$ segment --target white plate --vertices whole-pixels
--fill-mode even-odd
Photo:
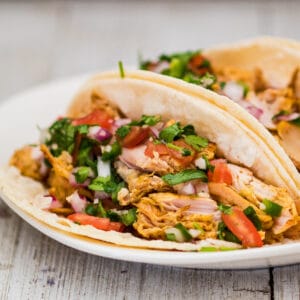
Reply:
[[[8,205],[13,210],[27,222],[40,231],[50,237],[70,247],[89,253],[105,257],[129,261],[194,268],[223,269],[233,269],[267,267],[296,263],[300,263],[300,242],[282,245],[269,246],[262,248],[208,253],[165,251],[149,250],[120,247],[106,243],[96,241],[88,238],[80,239],[75,236],[52,228],[36,220],[22,211],[7,199],[3,199]],[[0,107],[0,130],[1,150],[0,165],[6,164],[13,151],[24,144],[36,142],[38,138],[37,124],[41,127],[45,127],[51,123],[58,115],[63,115],[70,100],[87,77],[86,75],[73,78],[54,82],[41,86],[18,95],[5,101]]]

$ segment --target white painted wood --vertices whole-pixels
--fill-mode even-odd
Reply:
[[[71,2],[35,1],[33,2],[0,2],[0,99],[24,88],[49,79],[94,70],[101,70],[116,66],[117,60],[122,60],[125,65],[136,65],[139,50],[146,57],[154,57],[159,53],[198,48],[263,34],[279,34],[300,39],[298,13],[300,9],[300,3],[288,1],[183,1],[135,1]],[[96,257],[67,248],[44,236],[19,219],[0,200],[0,299],[202,299],[269,299],[272,293],[275,299],[299,299],[299,266],[275,268],[271,278],[267,269],[248,271],[220,271],[190,270],[122,262]]]
[[[283,299],[287,299],[296,300],[300,299],[300,265],[296,265],[294,266],[290,266],[278,268],[273,269],[274,292],[274,299],[276,300]]]
[[[268,299],[270,291],[268,283],[268,270],[248,271],[206,271],[174,268],[123,262],[106,259],[82,253],[64,246],[44,236],[23,222],[20,233],[20,241],[16,251],[14,263],[16,267],[12,269],[10,281],[13,285],[8,292],[8,299],[125,299],[197,299],[201,298],[208,299],[228,298],[235,299],[241,297],[252,300],[255,296],[259,299]]]
[[[15,269],[14,259],[16,250],[18,246],[18,238],[21,224],[21,220],[13,213],[10,210],[3,202],[0,198],[0,299],[6,299],[6,295],[11,287],[11,272],[14,267]]]

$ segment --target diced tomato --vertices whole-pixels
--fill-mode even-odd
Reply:
[[[81,225],[90,225],[98,229],[106,231],[112,230],[121,232],[125,228],[123,224],[119,222],[111,222],[109,218],[101,218],[93,216],[88,215],[83,213],[76,213],[69,215],[67,218],[72,221],[80,224]]]
[[[149,127],[131,126],[130,131],[124,138],[125,139],[120,140],[121,145],[124,147],[129,148],[133,148],[138,145],[142,143],[147,139],[149,138],[150,134],[150,129]]]
[[[123,232],[125,228],[125,225],[123,223],[119,222],[110,222],[109,227],[108,231],[109,230],[117,231],[119,232]]]
[[[208,181],[218,183],[225,183],[229,185],[232,185],[232,176],[230,171],[225,160],[221,159],[218,159],[210,161],[210,164],[214,166],[214,170],[212,171],[209,170],[208,173]]]
[[[222,213],[222,219],[231,232],[241,241],[244,247],[263,247],[263,242],[257,230],[253,224],[246,216],[241,209],[237,207],[233,207],[232,212],[228,214]]]
[[[145,155],[151,158],[154,158],[154,153],[152,152],[156,152],[160,155],[167,155],[169,154],[167,146],[165,144],[159,143],[148,142],[145,151]]]
[[[190,151],[190,155],[184,156],[182,153],[182,151],[169,147],[165,144],[160,143],[156,144],[157,143],[149,142],[147,143],[147,147],[145,151],[145,155],[149,157],[153,158],[154,156],[153,152],[156,152],[163,158],[167,156],[176,159],[181,165],[186,166],[188,165],[194,160],[195,156],[195,151],[192,147],[187,144],[182,140],[178,140],[174,142],[173,141],[174,146],[176,146],[183,150],[184,149],[186,149]]]
[[[190,60],[188,64],[188,68],[194,73],[198,75],[203,75],[209,71],[209,69],[207,66],[203,65],[206,60],[204,56],[200,54],[193,56]]]
[[[182,151],[181,151],[168,147],[168,151],[171,157],[179,161],[181,165],[186,166],[188,166],[194,159],[196,154],[194,149],[189,145],[182,140],[177,140],[172,143],[173,144],[182,149],[186,149],[190,151],[190,154],[185,156],[183,155]]]
[[[89,114],[81,118],[75,119],[71,122],[74,126],[83,125],[98,125],[106,129],[110,130],[113,122],[113,118],[106,112],[98,109],[96,109]]]

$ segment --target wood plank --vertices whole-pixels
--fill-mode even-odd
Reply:
[[[239,297],[246,299],[269,299],[270,292],[269,281],[269,273],[267,269],[250,271],[216,271],[185,269],[124,262],[102,258],[80,252],[59,244],[43,235],[23,222],[22,225],[19,244],[17,248],[11,276],[8,294],[9,299],[100,299],[172,299],[176,298],[199,299],[199,295],[206,299],[235,299]]]
[[[3,202],[0,197],[0,243],[1,247],[0,254],[0,299],[6,299],[7,297],[8,291],[11,287],[11,270],[19,267],[15,265],[14,259],[16,250],[18,246],[18,238],[20,229],[21,221]]]
[[[274,300],[279,299],[287,299],[296,300],[300,299],[300,266],[299,264],[297,265],[289,266],[277,268],[274,268],[273,272]]]

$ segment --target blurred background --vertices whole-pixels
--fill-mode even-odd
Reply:
[[[300,39],[300,20],[299,16],[300,8],[300,1],[269,1],[265,0],[239,1],[227,0],[221,1],[193,1],[189,0],[181,1],[124,1],[42,1],[0,1],[0,101],[14,93],[42,82],[53,79],[93,71],[115,68],[118,60],[122,60],[125,65],[137,65],[139,54],[144,58],[152,58],[163,52],[203,48],[214,45],[262,35],[273,35],[290,38]]]

